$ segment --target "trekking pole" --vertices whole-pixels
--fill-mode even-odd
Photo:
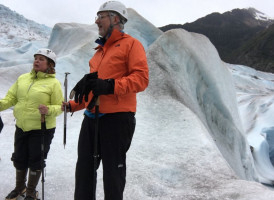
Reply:
[[[64,110],[64,132],[63,141],[64,147],[65,149],[66,141],[66,133],[67,117],[67,109],[65,105]],[[64,86],[65,90],[64,99],[66,103],[67,101],[67,92],[68,82],[67,78],[68,74],[71,74],[68,72],[65,73],[65,77]]]
[[[41,114],[41,129],[42,133],[41,142],[41,159],[42,175],[42,181],[41,179],[42,185],[42,200],[44,200],[44,181],[45,183],[44,176],[44,137],[46,130],[45,114]]]
[[[96,198],[96,185],[97,167],[98,151],[98,137],[99,131],[98,133],[99,121],[99,97],[97,97],[95,104],[95,124],[94,141],[94,157],[93,180],[93,200],[97,199]]]

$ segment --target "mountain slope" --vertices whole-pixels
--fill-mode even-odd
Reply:
[[[0,47],[19,47],[23,44],[27,42],[36,40],[43,41],[47,41],[49,38],[52,29],[46,26],[27,19],[23,16],[11,10],[7,7],[3,5],[0,4]]]
[[[251,66],[257,70],[274,73],[274,24],[270,26],[267,29],[262,31],[256,35],[231,54],[229,60],[233,60],[234,58],[234,63],[238,63],[244,65]]]
[[[160,28],[161,30],[166,31],[170,29],[177,28],[182,28],[189,31],[203,34],[207,36],[217,49],[222,60],[229,63],[235,63],[234,51],[241,47],[252,38],[261,31],[265,30],[268,26],[274,23],[274,20],[270,19],[262,13],[253,8],[247,9],[235,9],[231,11],[222,14],[218,13],[213,13],[204,17],[199,19],[192,23],[187,23],[183,25],[170,25]],[[252,67],[252,65],[243,61],[239,62]]]

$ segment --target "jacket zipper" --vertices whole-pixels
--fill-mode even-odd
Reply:
[[[29,87],[27,92],[27,94],[34,83],[35,79],[37,79],[37,75],[36,75]]]

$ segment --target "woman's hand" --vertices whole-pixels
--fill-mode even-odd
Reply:
[[[64,111],[66,106],[66,110],[67,112],[71,112],[71,110],[70,103],[68,102],[62,102],[61,110]]]
[[[40,112],[40,114],[48,114],[48,107],[45,105],[40,104],[38,108]]]

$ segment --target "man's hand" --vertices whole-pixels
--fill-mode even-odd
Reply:
[[[114,79],[104,79],[106,80],[100,79],[91,79],[93,80],[89,80],[87,86],[88,87],[91,89],[94,95],[95,96],[111,94],[114,94]]]
[[[97,79],[98,77],[98,73],[97,72],[91,73],[84,75],[84,76],[75,86],[70,93],[69,98],[71,99],[75,98],[74,99],[77,104],[79,100],[80,105],[82,102],[83,96],[85,96],[85,100],[87,103],[88,99],[88,95],[90,91],[86,90],[85,87],[88,81],[93,79]]]

